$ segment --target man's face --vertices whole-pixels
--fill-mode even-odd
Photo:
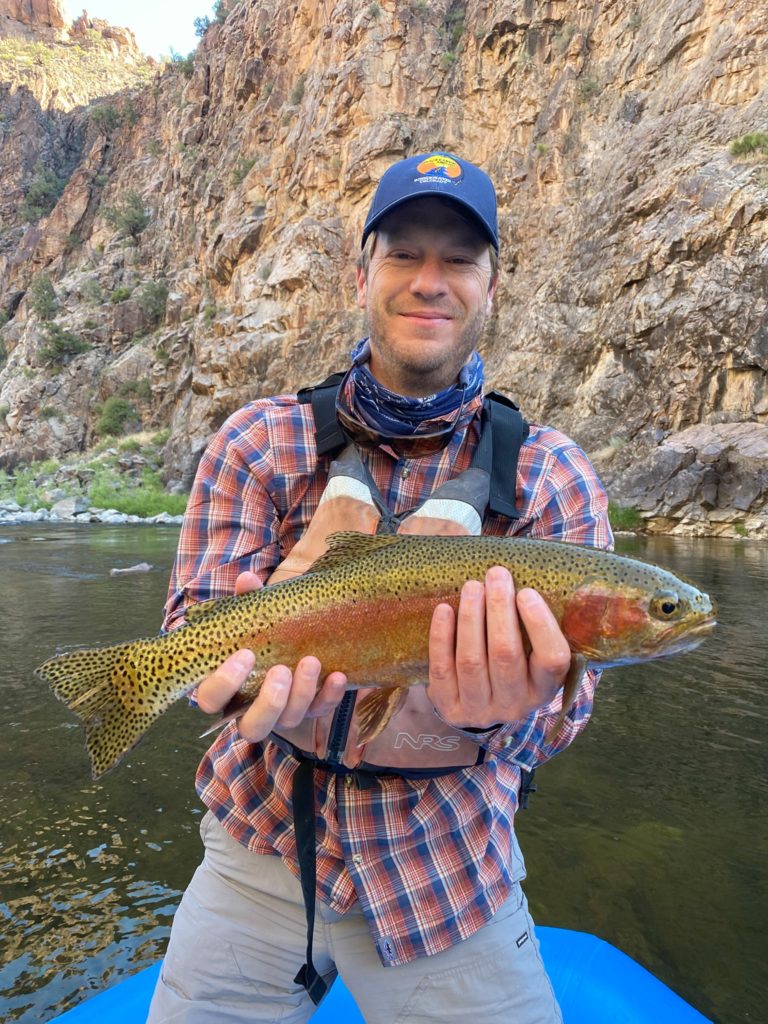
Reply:
[[[456,382],[459,371],[477,345],[491,305],[496,282],[492,281],[488,241],[477,226],[460,215],[452,203],[429,197],[404,203],[380,222],[368,272],[358,270],[358,305],[366,310],[371,349],[371,372],[384,386],[397,393],[415,396],[429,395]]]

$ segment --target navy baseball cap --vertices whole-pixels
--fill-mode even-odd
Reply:
[[[495,188],[489,176],[473,164],[446,153],[438,152],[409,157],[392,165],[383,175],[376,190],[363,230],[361,246],[382,218],[401,204],[410,200],[427,196],[437,196],[453,201],[470,213],[479,224],[498,253],[499,247]]]

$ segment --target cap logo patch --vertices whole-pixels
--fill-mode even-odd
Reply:
[[[420,176],[413,180],[418,183],[440,184],[458,183],[463,178],[463,171],[459,163],[453,158],[439,154],[434,154],[421,161],[417,166],[416,170]]]

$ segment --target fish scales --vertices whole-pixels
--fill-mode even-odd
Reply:
[[[576,681],[586,664],[597,666],[647,660],[695,647],[714,625],[715,606],[708,596],[663,568],[605,551],[530,538],[383,536],[343,533],[329,537],[329,550],[304,575],[240,596],[208,601],[187,609],[187,624],[167,634],[101,649],[68,652],[51,658],[37,670],[63,701],[85,721],[87,745],[95,776],[113,767],[172,703],[193,688],[234,651],[247,647],[255,653],[256,667],[229,710],[233,715],[256,696],[268,668],[276,663],[293,666],[306,654],[319,657],[325,674],[337,669],[346,673],[350,686],[403,687],[427,682],[428,628],[435,605],[444,601],[457,608],[462,586],[467,579],[482,579],[490,567],[504,564],[512,572],[517,588],[534,587],[547,601],[572,647]]]

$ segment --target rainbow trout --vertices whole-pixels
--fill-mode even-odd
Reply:
[[[98,649],[70,651],[48,659],[36,672],[84,722],[94,779],[115,766],[169,706],[192,689],[236,650],[249,647],[256,655],[256,667],[224,715],[230,719],[255,698],[268,668],[278,663],[293,667],[305,654],[319,657],[325,674],[338,669],[347,675],[349,688],[376,687],[358,703],[361,744],[375,737],[397,710],[407,687],[428,682],[428,634],[433,609],[442,601],[457,607],[461,586],[469,579],[482,580],[488,568],[500,564],[510,569],[518,589],[533,587],[546,599],[570,645],[574,658],[564,686],[561,721],[572,701],[584,668],[641,662],[694,649],[715,626],[715,606],[708,596],[663,568],[601,550],[552,541],[468,536],[442,537],[338,533],[329,538],[329,548],[308,573],[247,594],[203,602],[187,609],[187,624],[167,634]]]

